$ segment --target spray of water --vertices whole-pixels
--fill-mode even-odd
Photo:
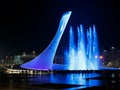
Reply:
[[[75,42],[74,35],[74,33],[72,27],[70,27],[69,38],[69,45],[68,50],[65,51],[65,64],[69,67],[66,69],[71,70],[97,70],[99,65],[99,57],[98,59],[99,54],[98,43],[96,29],[94,24],[93,27],[89,27],[89,28],[86,32],[86,34],[84,34],[83,26],[81,25],[77,27],[77,36],[78,34],[77,42]]]

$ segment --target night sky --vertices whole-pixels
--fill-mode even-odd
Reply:
[[[119,0],[21,0],[10,0],[6,1],[2,0],[2,3],[0,0],[0,57],[4,57],[6,55],[14,55],[19,54],[23,52],[30,53],[34,50],[38,53],[42,52],[47,46],[50,43],[56,32],[59,24],[59,21],[63,13],[67,11],[72,11],[72,15],[71,16],[68,24],[65,30],[69,30],[70,25],[74,27],[75,28],[81,24],[82,24],[86,30],[89,26],[96,25],[96,27],[98,35],[99,46],[101,50],[106,49],[108,49],[113,46],[119,48],[120,48],[120,28],[119,30],[120,22],[119,24],[120,18],[120,5]],[[64,44],[64,42],[61,43]]]

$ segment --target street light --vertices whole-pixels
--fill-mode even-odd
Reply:
[[[98,57],[101,59],[103,59],[103,56]]]

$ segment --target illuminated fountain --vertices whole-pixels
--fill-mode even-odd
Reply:
[[[64,32],[66,26],[70,17],[72,12],[71,11],[67,11],[69,12],[64,13],[60,21],[58,29],[55,36],[52,41],[44,51],[32,60],[28,62],[21,65],[22,68],[30,69],[35,70],[97,70],[99,65],[98,66],[99,59],[98,57],[99,53],[97,40],[97,36],[95,26],[89,28],[86,35],[84,35],[84,33],[82,25],[81,24],[78,28],[77,26],[77,44],[74,40],[74,35],[72,27],[70,27],[70,34],[69,47],[68,51],[65,51],[65,64],[55,64],[53,63],[55,54],[59,43],[62,36]]]
[[[85,36],[82,25],[79,26],[81,27],[77,27],[77,42],[75,42],[74,37],[75,39],[74,34],[72,27],[70,27],[70,29],[69,36],[70,34],[69,41],[69,49],[65,51],[65,61],[67,62],[65,62],[68,67],[67,69],[70,70],[98,70],[99,66],[98,68],[99,64],[99,60],[98,55],[99,57],[98,43],[97,38],[96,29],[94,25],[93,25],[92,29],[90,26],[89,29],[88,28],[87,32]]]

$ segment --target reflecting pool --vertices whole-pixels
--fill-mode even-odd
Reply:
[[[89,81],[85,78],[98,77],[102,75],[95,73],[86,73],[88,74],[84,73],[66,73],[68,74],[64,73],[66,74],[48,74],[42,75],[44,74],[34,76],[34,78],[30,78],[29,81],[30,84],[34,84],[47,83],[52,83],[65,84],[69,84],[82,85],[86,87],[89,86],[99,86],[102,82],[99,80],[89,80]]]
[[[60,89],[65,90],[82,89],[96,86],[100,87],[104,86],[107,90],[108,87],[114,87],[119,86],[120,82],[119,77],[120,79],[120,74],[117,70],[117,72],[109,71],[111,72],[106,71],[108,72],[101,71],[99,72],[93,71],[89,72],[84,71],[86,72],[72,72],[64,73],[66,72],[61,73],[57,73],[43,74],[34,74],[30,75],[26,74],[16,75],[14,74],[10,75],[4,74],[0,74],[0,90],[42,90],[52,90],[50,89],[59,90],[57,89],[62,90]]]

